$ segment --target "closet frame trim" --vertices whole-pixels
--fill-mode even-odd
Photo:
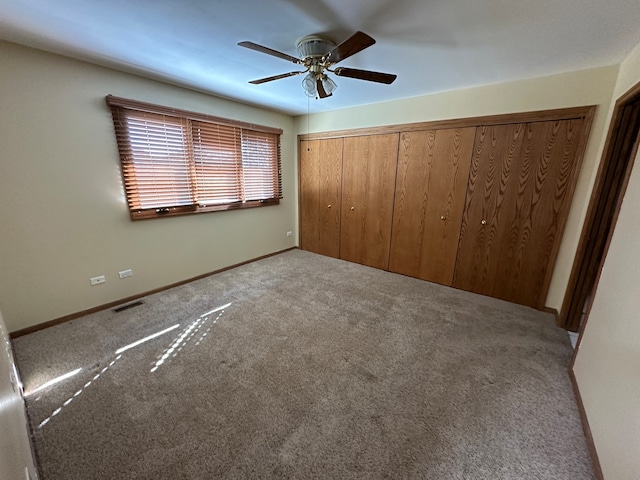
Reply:
[[[350,137],[355,136],[377,135],[395,133],[400,133],[444,129],[472,127],[518,123],[525,123],[585,118],[587,137],[590,130],[597,105],[584,106],[503,114],[431,121],[360,128],[298,134],[298,146],[300,141]]]

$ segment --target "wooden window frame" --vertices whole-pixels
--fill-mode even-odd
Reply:
[[[123,185],[131,219],[137,220],[189,214],[277,205],[282,197],[281,160],[281,129],[232,120],[108,95],[106,101],[112,113],[123,179]],[[169,169],[171,173],[161,181],[156,182],[155,173],[152,180],[143,180],[141,155],[134,152],[135,144],[131,140],[130,119],[139,123],[149,122],[153,127],[140,126],[136,132],[158,133],[158,129],[172,131],[161,137],[172,147],[160,152],[164,160],[146,158],[146,163],[151,170],[157,167]],[[202,148],[201,129],[206,130],[212,140],[206,144],[212,160],[207,160],[195,144]],[[217,164],[215,158],[217,152],[225,152],[224,147],[233,147],[233,160]],[[234,181],[215,182],[217,169]],[[219,144],[214,142],[218,130],[225,139]],[[151,194],[151,188],[164,192]],[[197,198],[206,196],[208,200],[203,202]],[[197,129],[199,139],[193,140]],[[158,148],[159,142],[148,148]],[[217,200],[211,195],[220,195]]]

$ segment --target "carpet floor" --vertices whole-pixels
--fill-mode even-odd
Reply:
[[[118,313],[104,311],[15,339],[15,351],[24,386],[37,457],[43,480],[268,478],[315,479],[590,479],[594,477],[567,371],[572,352],[566,332],[556,327],[551,315],[506,302],[298,250],[293,250],[143,298],[144,304]]]

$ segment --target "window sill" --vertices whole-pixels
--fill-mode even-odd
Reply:
[[[268,200],[258,201],[240,202],[228,204],[210,205],[204,206],[194,205],[170,207],[154,209],[134,210],[130,210],[130,216],[132,221],[152,219],[195,214],[241,209],[262,207],[280,204],[280,199],[270,199]]]

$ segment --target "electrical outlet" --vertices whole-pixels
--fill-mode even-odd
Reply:
[[[292,235],[292,231],[287,231],[286,234],[287,237],[291,237]]]
[[[121,271],[117,274],[119,274],[119,278],[122,279],[133,276],[132,275],[132,271],[131,269],[128,269]]]
[[[91,278],[90,277],[90,282],[92,286],[93,286],[105,283],[106,281],[106,277],[103,275],[95,277]]]

